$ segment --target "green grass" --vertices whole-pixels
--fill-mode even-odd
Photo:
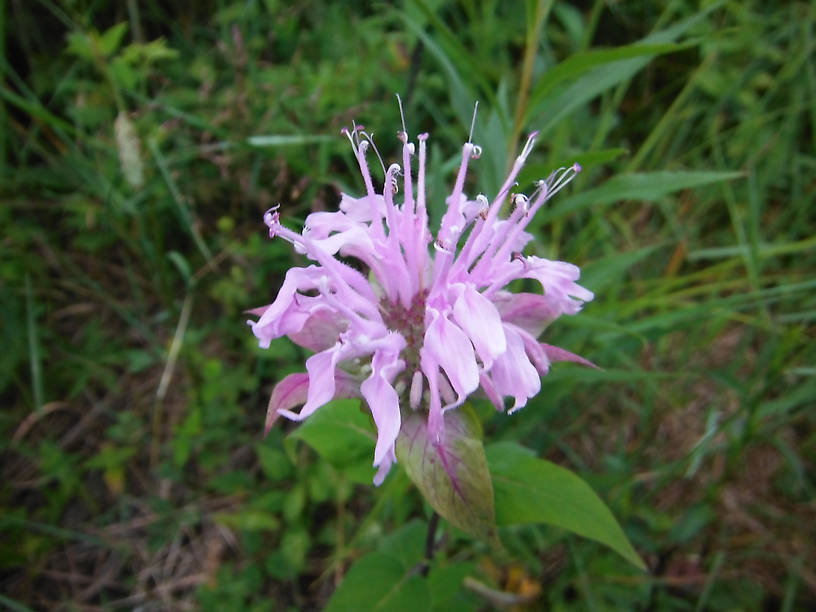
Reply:
[[[474,140],[484,148],[471,190],[495,191],[526,130],[541,130],[539,144],[520,180],[523,186],[563,162],[580,161],[586,170],[534,220],[535,252],[577,263],[596,297],[578,317],[557,321],[546,338],[603,366],[598,372],[564,365],[545,378],[540,395],[512,419],[482,409],[487,441],[514,440],[581,474],[610,506],[651,571],[641,574],[598,545],[540,526],[504,527],[500,534],[515,562],[492,560],[484,546],[449,530],[435,570],[505,591],[538,593],[528,609],[797,610],[816,597],[814,530],[816,247],[816,108],[815,9],[809,2],[534,2],[443,2],[365,3],[351,11],[328,2],[208,2],[170,12],[157,2],[0,3],[0,223],[0,392],[5,408],[0,416],[0,602],[12,609],[185,608],[312,609],[324,605],[355,559],[425,522],[426,510],[401,471],[377,490],[283,438],[294,426],[284,422],[262,441],[266,402],[273,383],[302,367],[305,355],[285,339],[261,352],[244,324],[245,310],[272,301],[286,269],[300,261],[285,242],[266,239],[262,212],[279,201],[292,228],[313,209],[336,207],[339,189],[358,194],[363,188],[340,128],[356,120],[375,132],[384,158],[396,156],[399,115],[393,93],[402,94],[409,131],[431,133],[429,194],[437,218],[452,178],[450,167],[468,133],[474,100],[480,101]],[[458,589],[448,606],[475,610],[485,601],[472,590]]]

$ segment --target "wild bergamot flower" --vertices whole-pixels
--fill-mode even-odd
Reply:
[[[525,229],[535,213],[582,169],[577,165],[559,169],[536,183],[532,195],[511,194],[517,176],[533,147],[537,133],[531,134],[497,195],[491,201],[482,193],[469,200],[463,191],[469,162],[479,157],[482,149],[469,140],[463,145],[461,164],[435,239],[429,229],[425,195],[427,134],[417,135],[418,145],[410,141],[404,126],[397,134],[402,145],[402,165],[394,163],[385,170],[382,192],[376,191],[366,158],[374,139],[359,125],[343,132],[351,143],[367,192],[358,199],[343,193],[337,212],[312,212],[300,234],[281,225],[278,206],[263,215],[271,237],[283,238],[314,263],[289,270],[273,304],[251,311],[260,318],[249,323],[262,348],[283,335],[315,353],[306,360],[306,373],[291,374],[277,384],[270,400],[266,429],[281,415],[300,422],[335,397],[360,397],[367,402],[378,431],[373,464],[379,468],[373,481],[379,486],[395,461],[395,442],[400,430],[401,410],[427,411],[429,437],[442,435],[445,411],[458,407],[479,387],[499,411],[505,409],[505,398],[512,400],[509,413],[519,409],[540,390],[540,377],[547,374],[551,362],[565,360],[589,363],[569,352],[537,341],[544,328],[562,314],[575,314],[594,294],[576,283],[581,272],[574,264],[521,254],[532,237]],[[542,293],[511,293],[507,284],[523,278],[538,280]],[[506,219],[498,215],[508,198],[512,209]],[[411,165],[418,148],[416,176]]]

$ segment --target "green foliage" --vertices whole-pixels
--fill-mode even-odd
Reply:
[[[330,600],[326,609],[333,611],[366,609],[387,611],[414,610],[418,607],[424,610],[444,610],[454,606],[459,610],[476,610],[479,601],[463,587],[464,577],[475,569],[471,563],[458,563],[444,562],[436,563],[426,579],[420,572],[424,562],[423,543],[428,525],[424,521],[413,520],[383,539],[376,550],[356,561]]]
[[[390,556],[374,552],[369,554],[356,563],[334,595],[326,609],[331,612],[358,610],[362,607],[370,610],[395,611],[410,611],[418,608],[429,609],[431,601],[427,583],[418,574],[407,572],[398,560]]]
[[[646,569],[645,565],[634,550],[610,511],[587,484],[572,472],[552,463],[536,458],[529,450],[510,442],[500,442],[488,446],[487,453],[496,499],[496,519],[499,525],[509,525],[541,522],[564,528],[607,545],[641,569]]]
[[[10,609],[171,608],[290,610],[368,604],[471,610],[507,604],[549,609],[800,609],[813,599],[814,534],[814,318],[816,121],[812,2],[594,2],[409,0],[397,4],[257,1],[164,5],[81,1],[0,4],[0,342],[0,454],[0,603]],[[409,132],[429,131],[429,209],[438,219],[475,100],[480,101],[473,141],[485,148],[467,192],[494,191],[528,130],[543,134],[518,187],[576,160],[585,170],[533,223],[537,254],[576,262],[597,298],[576,318],[560,319],[543,340],[584,355],[604,370],[557,363],[528,407],[511,417],[475,404],[489,449],[528,447],[552,476],[574,471],[612,510],[650,573],[631,571],[616,553],[545,524],[510,525],[500,495],[495,502],[506,557],[441,522],[433,562],[423,578],[427,508],[401,468],[372,488],[373,426],[357,402],[333,402],[299,425],[280,422],[262,439],[265,407],[273,383],[302,368],[306,355],[284,339],[260,351],[245,326],[245,310],[272,301],[287,268],[303,261],[282,241],[267,240],[262,211],[280,202],[285,224],[295,229],[310,211],[335,207],[340,189],[358,195],[363,187],[339,129],[355,120],[374,130],[383,160],[393,159],[399,118],[393,94],[401,92]],[[516,504],[546,522],[546,504]]]
[[[370,418],[362,409],[358,400],[336,400],[324,406],[288,436],[286,449],[291,457],[295,456],[295,440],[305,441],[326,460],[346,474],[353,483],[370,484],[375,473],[371,466],[376,435]]]

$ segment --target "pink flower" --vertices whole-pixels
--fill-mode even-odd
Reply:
[[[401,410],[427,410],[429,433],[441,436],[445,412],[460,405],[480,388],[498,410],[504,410],[506,396],[512,400],[511,413],[523,407],[538,391],[551,362],[566,360],[590,363],[569,352],[537,341],[545,326],[563,314],[575,314],[594,294],[577,284],[580,272],[573,264],[520,254],[532,236],[524,231],[535,212],[580,172],[579,165],[560,169],[536,183],[532,195],[511,194],[515,180],[535,144],[536,133],[531,134],[497,195],[491,200],[481,194],[470,200],[463,192],[469,160],[478,158],[482,149],[469,141],[463,145],[461,165],[436,238],[429,231],[425,196],[426,134],[420,134],[414,144],[404,129],[398,133],[402,145],[402,165],[392,164],[386,170],[382,192],[376,190],[365,158],[374,141],[361,127],[343,131],[351,143],[367,192],[358,199],[343,193],[338,212],[312,212],[300,234],[281,225],[277,206],[263,216],[271,236],[285,239],[314,263],[289,270],[273,304],[251,311],[260,318],[249,323],[262,348],[268,347],[271,340],[285,335],[315,353],[306,360],[306,373],[289,375],[277,384],[270,400],[266,431],[280,415],[299,422],[336,397],[362,397],[369,406],[378,431],[373,464],[379,468],[373,481],[379,486],[395,460],[395,442],[400,431]],[[531,278],[541,284],[541,293],[512,293],[505,288],[512,280]],[[498,217],[504,203],[509,200],[511,210],[507,219]],[[395,201],[402,182],[402,197]]]

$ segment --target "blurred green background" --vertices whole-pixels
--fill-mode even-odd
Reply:
[[[341,190],[359,195],[363,186],[341,128],[355,120],[374,132],[384,159],[397,158],[399,115],[394,93],[402,94],[409,133],[430,132],[430,197],[438,217],[477,99],[480,103],[474,138],[485,154],[473,165],[470,193],[494,191],[527,130],[542,132],[520,185],[576,159],[586,170],[533,222],[536,254],[576,262],[597,299],[548,330],[546,338],[603,366],[599,373],[564,364],[545,379],[541,394],[513,418],[481,409],[487,440],[517,440],[585,477],[614,512],[651,571],[641,574],[603,547],[543,526],[503,529],[501,535],[515,562],[496,560],[484,545],[450,531],[438,555],[453,586],[435,609],[490,609],[487,600],[459,584],[465,575],[526,601],[517,610],[796,610],[816,600],[814,473],[816,202],[816,4],[802,1],[422,1],[349,3],[210,0],[192,3],[2,0],[0,114],[0,314],[2,341],[0,356],[0,603],[13,610],[180,609],[290,610],[322,608],[355,559],[408,533],[423,535],[429,512],[399,469],[378,490],[285,438],[295,425],[283,422],[262,439],[267,398],[275,381],[303,367],[304,353],[285,339],[259,351],[243,311],[272,301],[286,269],[304,262],[284,241],[269,241],[261,214],[279,201],[285,224],[296,229],[311,210],[335,208]]]

